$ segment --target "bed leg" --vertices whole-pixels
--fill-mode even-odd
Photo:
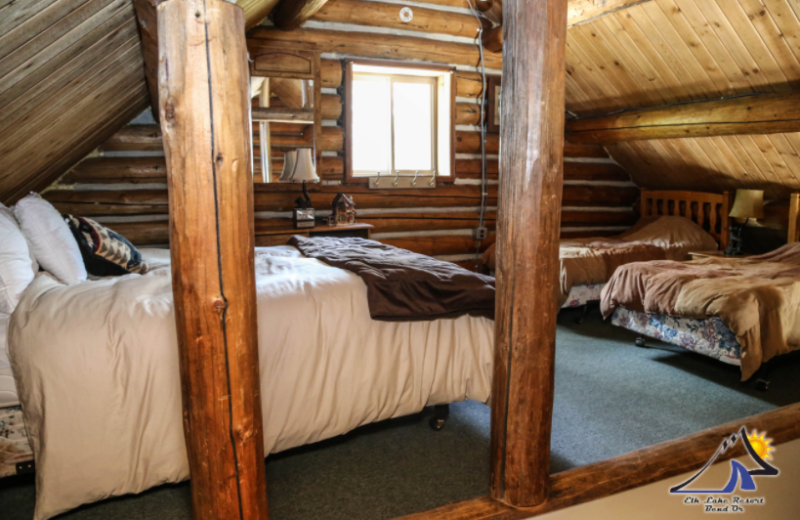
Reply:
[[[755,389],[762,392],[765,392],[769,390],[770,382],[769,377],[769,372],[772,362],[772,360],[761,366],[754,376],[755,382]]]
[[[449,407],[448,403],[443,405],[434,405],[434,414],[431,418],[429,422],[430,427],[435,431],[439,431],[443,429],[445,425],[446,420],[449,415]]]
[[[583,308],[581,314],[578,318],[575,319],[575,323],[580,325],[581,324],[585,321],[586,316],[587,316],[589,311],[589,307],[588,303],[583,306]]]
[[[646,348],[646,339],[643,335],[636,338],[635,343],[636,346],[642,348]]]

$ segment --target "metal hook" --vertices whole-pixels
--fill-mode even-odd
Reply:
[[[429,182],[429,185],[433,186],[435,183],[436,175],[436,171],[434,171]]]
[[[398,169],[396,172],[396,176],[393,182],[393,184],[396,188],[397,187],[399,182],[400,172]]]
[[[377,176],[376,180],[374,184],[375,186],[379,186],[381,173],[380,171],[377,171]]]
[[[419,171],[416,171],[413,179],[411,185],[412,187],[416,186],[416,181],[419,174]]]

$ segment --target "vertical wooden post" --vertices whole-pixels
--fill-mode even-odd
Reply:
[[[243,9],[221,0],[168,0],[158,6],[160,120],[164,138],[169,182],[170,234],[174,299],[179,343],[185,431],[191,475],[194,519],[208,520],[263,520],[268,518],[266,494],[261,405],[258,373],[254,263],[253,177],[252,173],[250,103]]]
[[[504,27],[499,209],[497,245],[497,278],[496,349],[492,404],[492,469],[491,493],[494,498],[514,506],[531,506],[544,502],[548,497],[550,466],[550,440],[552,419],[559,252],[560,217],[563,176],[565,49],[567,0],[505,0],[504,5]]]

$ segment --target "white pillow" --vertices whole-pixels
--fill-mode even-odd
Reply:
[[[0,202],[0,215],[4,216],[16,226],[24,236],[14,214],[13,209],[7,207]],[[30,241],[25,237],[26,242],[29,250],[29,254],[31,262],[32,269],[35,276],[39,271],[39,265],[34,256],[33,253]]]
[[[23,233],[30,243],[34,256],[44,270],[48,271],[64,284],[70,285],[79,283],[87,279],[87,274],[77,242],[59,212],[48,202],[43,199],[37,194],[31,193],[16,204],[14,211]]]
[[[9,217],[6,211],[0,210],[0,314],[11,314],[18,304],[22,293],[34,279],[34,273],[27,243],[15,220]],[[4,210],[8,209],[3,206]]]

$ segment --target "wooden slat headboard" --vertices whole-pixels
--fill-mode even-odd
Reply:
[[[703,192],[681,191],[660,191],[641,189],[641,216],[671,215],[682,216],[689,218],[700,226],[718,241],[721,249],[727,248],[729,241],[729,225],[728,218],[730,200],[729,192],[725,191],[721,194]]]
[[[788,236],[788,243],[796,242],[800,241],[800,192],[791,194],[789,211]]]

